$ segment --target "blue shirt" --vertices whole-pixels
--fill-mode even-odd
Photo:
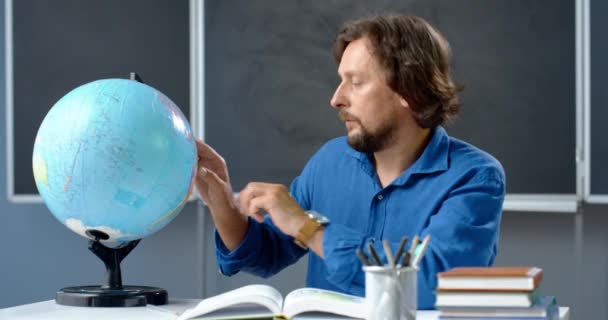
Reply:
[[[418,280],[418,309],[432,309],[435,305],[436,273],[460,266],[487,266],[492,264],[496,255],[500,220],[505,191],[505,177],[500,163],[491,156],[469,144],[448,136],[442,127],[435,129],[420,158],[388,186],[382,187],[369,156],[351,149],[344,137],[334,139],[325,144],[309,161],[301,174],[291,184],[291,194],[304,209],[316,211],[328,217],[331,222],[325,229],[323,240],[324,260],[311,251],[308,258],[307,286],[364,296],[364,275],[361,264],[355,253],[356,248],[366,249],[368,243],[373,243],[378,253],[383,253],[381,240],[387,239],[395,251],[402,236],[431,236],[431,241],[419,265]],[[282,233],[267,217],[263,224],[250,219],[247,234],[239,247],[229,253],[216,232],[216,255],[220,271],[226,275],[232,275],[242,270],[263,277],[270,277],[308,253],[293,243],[293,238]]]

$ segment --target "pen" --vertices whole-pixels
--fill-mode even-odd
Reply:
[[[419,265],[418,264],[422,258],[430,240],[430,234],[427,234],[424,239],[421,245],[420,249],[418,249],[416,255],[412,264],[412,267],[416,267]]]
[[[419,236],[417,235],[415,235],[410,246],[409,253],[409,259],[407,264],[410,266],[412,266],[413,259],[415,255],[415,251],[418,245],[419,240]]]
[[[401,257],[404,249],[405,243],[407,242],[408,238],[407,236],[402,237],[402,238],[394,257],[395,259],[395,264],[401,265],[400,260]]]
[[[402,262],[401,265],[405,267],[409,267],[410,265],[410,258],[411,260],[410,253],[407,251],[406,250],[403,254]]]
[[[361,249],[357,248],[356,251],[356,253],[362,264],[362,265],[366,266],[370,266],[371,264],[368,259],[364,252]]]
[[[379,257],[372,244],[373,243],[369,243],[368,246],[369,251],[373,261],[379,266],[382,266],[382,263]]]
[[[392,255],[392,251],[388,242],[385,238],[382,242],[387,260],[388,265],[392,268],[394,268],[396,263],[394,258]]]

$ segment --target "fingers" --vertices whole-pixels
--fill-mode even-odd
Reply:
[[[197,182],[203,182],[208,185],[212,187],[222,187],[223,183],[223,182],[216,173],[210,170],[203,166],[200,166],[197,173]]]
[[[212,170],[201,165],[197,171],[197,175],[195,181],[197,189],[207,204],[214,205],[218,205],[220,204],[227,205],[232,209],[236,208],[234,196],[230,184],[225,182],[219,175]]]
[[[265,199],[262,197],[256,197],[250,201],[249,206],[246,211],[246,214],[254,218],[257,222],[262,223],[264,220],[264,215],[261,210],[264,209]]]
[[[235,207],[232,198],[232,191],[230,185],[223,180],[218,174],[211,170],[201,165],[197,174],[197,187],[200,185],[206,185],[206,187],[216,190],[221,190],[226,193],[226,197],[230,202],[232,207]]]
[[[262,196],[265,188],[263,183],[251,182],[240,192],[236,200],[237,207],[238,207],[240,212],[244,214],[248,214],[248,210],[250,206],[250,203],[254,198]]]
[[[196,176],[194,180],[196,188],[201,196],[205,202],[205,203],[209,204],[210,201],[209,196],[209,182],[213,182],[207,180],[210,179],[206,176],[209,175],[208,170],[208,169],[201,167],[200,166],[196,173]]]
[[[237,206],[241,213],[254,217],[256,216],[263,217],[261,210],[271,213],[275,209],[279,208],[286,205],[285,199],[287,198],[291,199],[287,190],[283,185],[255,182],[250,183],[241,191],[236,200]]]
[[[196,139],[197,152],[199,157],[199,161],[202,160],[221,159],[223,162],[223,159],[220,154],[211,147],[208,145],[204,143],[200,139]]]
[[[304,210],[290,194],[287,188],[283,185],[254,182],[247,185],[237,197],[238,208],[241,214],[249,216],[253,218],[258,222],[263,223],[265,216],[265,212],[278,229],[287,235],[293,236],[301,226],[302,218],[305,214]]]
[[[229,176],[227,167],[225,159],[211,147],[203,142],[199,139],[196,139],[196,143],[198,156],[198,162],[197,164],[199,168],[203,166],[210,170],[214,172],[223,180],[229,185]]]
[[[245,210],[245,214],[254,218],[258,222],[264,222],[264,211],[268,211],[268,206],[270,202],[267,195],[262,197],[255,197],[249,201],[249,206]]]

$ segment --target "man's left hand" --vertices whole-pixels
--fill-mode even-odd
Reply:
[[[265,218],[262,209],[268,213],[273,223],[284,233],[293,237],[296,235],[304,223],[306,218],[305,210],[300,206],[290,194],[287,188],[284,185],[255,182],[251,182],[241,191],[236,200],[236,204],[242,213],[252,217],[261,224]]]

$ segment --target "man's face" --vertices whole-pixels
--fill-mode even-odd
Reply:
[[[368,41],[365,37],[349,43],[343,54],[338,70],[341,81],[331,100],[331,105],[338,110],[340,119],[345,122],[347,133],[347,140],[350,146],[359,152],[370,153],[380,151],[392,144],[397,138],[397,129],[400,124],[398,114],[408,105],[398,94],[391,90],[387,83],[382,69],[367,48]]]

